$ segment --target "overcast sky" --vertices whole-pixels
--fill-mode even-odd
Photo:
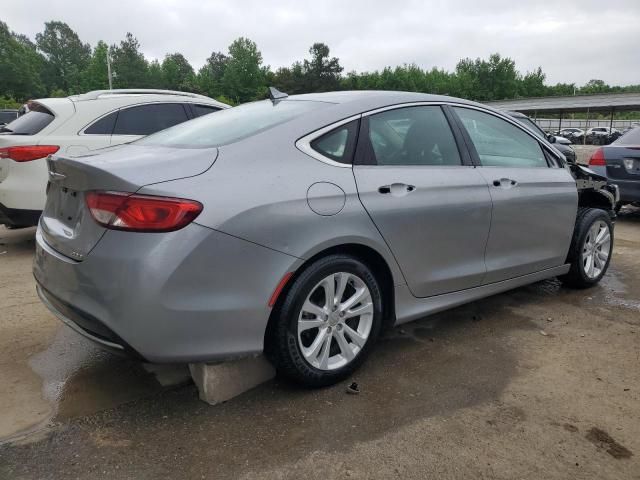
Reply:
[[[137,37],[147,58],[162,59],[166,53],[182,52],[196,69],[201,66],[212,51],[226,51],[231,41],[240,36],[248,37],[257,43],[265,62],[273,68],[290,65],[294,61],[306,57],[309,46],[315,42],[326,42],[346,70],[366,71],[407,63],[415,63],[423,68],[437,67],[452,70],[459,59],[465,57],[486,57],[494,51],[513,58],[522,73],[540,66],[547,75],[547,83],[574,82],[580,85],[593,78],[602,79],[611,84],[640,84],[640,0],[446,0],[430,1],[408,0],[270,0],[112,0],[101,2],[93,0],[2,0],[0,17],[13,30],[34,38],[47,20],[60,20],[70,24],[84,42],[94,44],[101,39],[110,44],[119,42],[129,30]]]

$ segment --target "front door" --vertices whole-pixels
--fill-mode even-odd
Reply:
[[[520,128],[495,115],[470,108],[454,107],[453,111],[457,114],[470,139],[472,152],[481,165],[478,169],[487,183],[493,203],[491,230],[485,256],[487,274],[483,283],[492,283],[536,272],[561,265],[565,262],[574,229],[578,200],[575,180],[567,169],[553,164],[548,158],[537,139]]]
[[[471,165],[465,149],[459,148],[448,121],[441,107],[428,105],[398,108],[364,117],[353,171],[362,203],[396,258],[412,293],[419,298],[470,288],[480,285],[485,274],[484,252],[489,230],[491,211],[491,199],[484,179],[476,168]]]

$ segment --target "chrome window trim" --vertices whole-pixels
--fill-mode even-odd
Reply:
[[[343,168],[353,168],[351,163],[347,164],[335,161],[323,155],[315,150],[311,147],[311,142],[325,134],[341,126],[361,118],[363,114],[357,114],[326,126],[302,137],[295,142],[295,146],[302,152],[317,160],[332,166]]]
[[[317,138],[342,125],[355,120],[391,110],[409,107],[426,106],[436,106],[447,105],[453,107],[467,108],[479,111],[494,116],[503,120],[514,126],[537,142],[542,149],[552,155],[558,164],[558,166],[548,165],[548,168],[562,168],[566,160],[557,154],[551,146],[545,145],[534,133],[530,131],[516,120],[501,112],[479,106],[452,101],[439,101],[431,101],[411,102],[396,104],[378,108],[355,115],[329,125],[313,132],[297,140],[295,146],[304,153],[326,164],[343,168],[351,168],[353,164],[345,164],[332,160],[316,151],[311,147],[310,143]]]

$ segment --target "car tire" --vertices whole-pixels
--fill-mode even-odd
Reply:
[[[344,379],[359,367],[370,352],[379,334],[382,323],[383,301],[380,286],[372,270],[358,258],[348,255],[334,254],[315,261],[294,278],[275,314],[276,318],[270,351],[270,356],[279,374],[303,386],[314,388],[331,385]],[[343,282],[343,295],[332,303],[329,299],[338,297]],[[358,300],[347,309],[343,309],[353,300]],[[326,292],[332,288],[334,292],[333,298]],[[365,313],[358,316],[348,316],[360,311]]]
[[[613,224],[608,213],[604,210],[592,208],[579,208],[567,261],[571,266],[569,272],[559,278],[566,285],[575,288],[588,288],[598,283],[606,273],[611,259],[614,236]]]

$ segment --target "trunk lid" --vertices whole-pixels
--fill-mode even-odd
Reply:
[[[640,180],[640,146],[604,146],[606,163],[607,176],[612,179],[629,180]]]
[[[49,183],[47,189],[47,199],[40,223],[41,234],[46,242],[58,252],[77,261],[82,261],[101,238],[106,229],[95,222],[86,206],[85,193],[92,190],[102,190],[134,193],[144,186],[156,183],[199,175],[209,169],[217,157],[217,148],[196,149],[170,148],[128,145],[121,147],[117,147],[108,152],[71,158],[54,155],[47,160],[49,171]]]

